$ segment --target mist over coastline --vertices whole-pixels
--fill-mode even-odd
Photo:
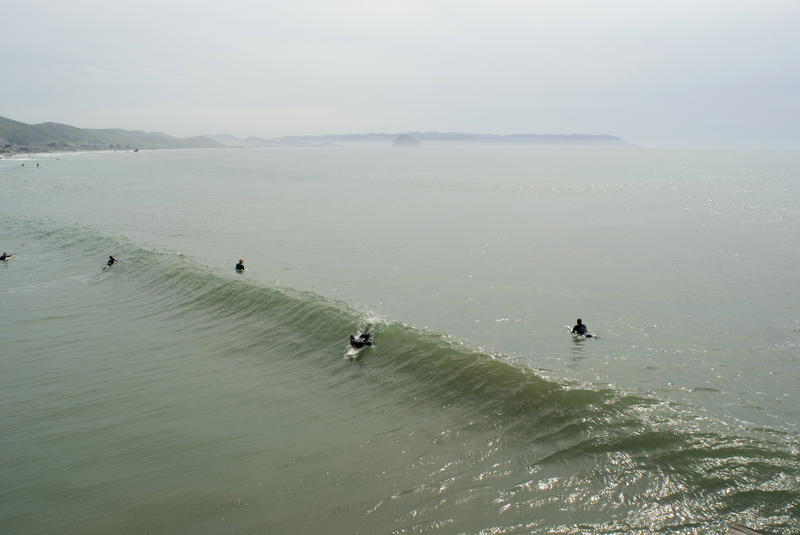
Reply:
[[[0,117],[0,155],[17,153],[81,151],[236,147],[240,148],[259,147],[317,147],[351,145],[367,145],[390,146],[400,139],[408,139],[420,144],[504,145],[630,146],[627,142],[616,136],[577,134],[562,135],[542,134],[520,134],[504,135],[430,132],[350,134],[303,136],[287,136],[270,139],[251,137],[242,139],[226,134],[197,136],[186,138],[177,138],[161,132],[132,131],[121,129],[83,129],[53,122],[31,125]]]

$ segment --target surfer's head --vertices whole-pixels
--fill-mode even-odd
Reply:
[[[578,325],[582,324],[582,320],[580,318],[576,320],[576,321]]]

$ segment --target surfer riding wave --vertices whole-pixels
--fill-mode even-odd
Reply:
[[[366,346],[372,346],[372,337],[374,326],[371,324],[361,332],[360,332],[355,336],[351,334],[350,337],[350,344],[351,348],[356,349],[360,349]]]

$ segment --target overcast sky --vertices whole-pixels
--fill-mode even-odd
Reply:
[[[613,134],[643,146],[800,146],[800,0],[484,0],[342,0],[228,0],[224,2],[169,0],[2,0],[0,27],[0,115],[27,123],[54,121],[86,128],[121,127],[187,136],[208,133],[268,137],[309,134],[426,131],[455,131],[475,133],[572,133]]]

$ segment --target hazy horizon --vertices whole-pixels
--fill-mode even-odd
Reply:
[[[0,115],[29,124],[52,121],[80,127],[157,131],[180,137],[227,134],[242,138],[387,132],[460,132],[480,134],[608,134],[641,146],[682,147],[800,147],[800,43],[795,29],[800,21],[800,3],[788,0],[695,3],[681,0],[669,4],[615,0],[600,5],[586,0],[527,2],[507,0],[496,2],[412,1],[401,3],[326,2],[307,0],[292,3],[240,1],[229,5],[200,6],[180,0],[122,5],[80,0],[66,4],[37,0],[6,7],[7,23],[0,40],[7,52],[0,84]]]

